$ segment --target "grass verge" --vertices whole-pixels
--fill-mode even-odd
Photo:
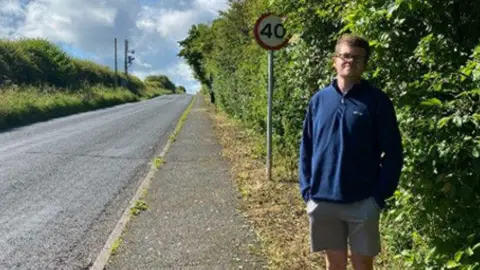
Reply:
[[[142,199],[138,199],[140,200],[136,200],[133,207],[130,208],[130,214],[134,216],[138,216],[139,213],[143,211],[148,210],[148,206],[146,202]]]
[[[311,254],[309,250],[309,241],[308,218],[305,212],[305,204],[301,199],[296,177],[287,174],[285,168],[281,168],[276,164],[288,164],[280,160],[288,157],[274,157],[275,162],[272,167],[272,181],[266,181],[265,161],[259,158],[258,144],[264,143],[264,136],[249,131],[239,122],[230,118],[206,101],[209,113],[215,124],[215,132],[223,148],[223,154],[229,161],[234,180],[238,190],[242,195],[244,203],[241,210],[252,223],[262,243],[263,253],[267,256],[269,268],[274,269],[325,269],[322,253]],[[383,253],[377,260],[375,269],[399,269],[388,265],[389,254]]]
[[[0,89],[0,130],[45,120],[100,108],[107,107],[129,102],[133,102],[151,98],[172,92],[162,89],[148,89],[143,91],[139,97],[124,88],[108,88],[100,86],[95,86],[90,88],[75,92],[61,91],[57,89],[52,89],[41,91],[37,88],[33,87],[13,87]]]
[[[193,96],[193,97],[190,103],[187,108],[184,112],[180,118],[179,122],[178,122],[176,127],[173,133],[170,135],[169,140],[170,142],[174,142],[176,139],[176,138],[181,130],[192,108],[194,103],[197,96]]]
[[[112,245],[112,246],[110,250],[111,255],[115,255],[118,249],[121,245],[123,241],[124,240],[120,237],[116,239]]]
[[[154,159],[154,165],[155,169],[157,169],[158,170],[165,162],[163,158],[159,157],[158,157]]]

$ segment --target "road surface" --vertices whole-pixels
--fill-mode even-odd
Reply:
[[[140,102],[69,116],[0,133],[0,269],[87,269],[94,261],[149,168],[149,163],[165,144],[177,121],[191,99],[191,95],[171,95]]]

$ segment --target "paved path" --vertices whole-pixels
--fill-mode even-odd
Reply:
[[[123,237],[123,242],[116,255],[112,256],[107,269],[150,269],[262,269],[263,261],[248,252],[250,244],[258,248],[254,235],[244,219],[235,209],[241,199],[229,177],[228,165],[221,155],[221,147],[216,140],[211,122],[203,106],[203,99],[199,96],[177,140],[172,145],[165,158],[166,163],[160,169],[151,184],[145,199],[149,209],[129,222]]]
[[[172,95],[56,119],[0,133],[0,269],[87,269],[97,256],[149,168],[155,152],[163,147],[181,114],[186,108],[192,96],[188,95]]]

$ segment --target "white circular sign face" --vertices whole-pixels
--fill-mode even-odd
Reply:
[[[283,47],[288,43],[288,39],[286,31],[284,27],[282,18],[276,15],[272,14],[265,14],[260,17],[257,21],[255,25],[254,32],[255,37],[260,46],[266,49],[271,50],[277,50]]]

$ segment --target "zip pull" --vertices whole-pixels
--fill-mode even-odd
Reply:
[[[361,112],[357,111],[353,111],[353,115],[354,114],[362,116],[363,114]]]

